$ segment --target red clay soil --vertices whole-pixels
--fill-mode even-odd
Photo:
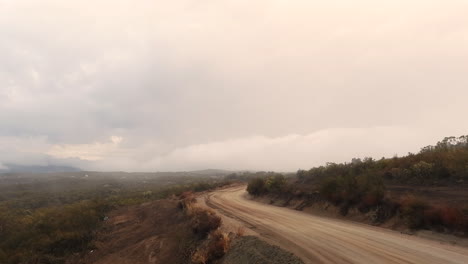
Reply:
[[[190,255],[189,252],[191,247],[196,244],[189,224],[189,220],[180,209],[178,209],[176,200],[161,200],[150,203],[122,208],[111,213],[103,228],[97,235],[95,242],[96,249],[80,257],[76,257],[67,263],[72,264],[138,264],[143,263],[147,264],[154,263],[186,263]]]

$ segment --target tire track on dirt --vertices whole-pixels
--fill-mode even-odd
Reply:
[[[211,192],[205,196],[206,204],[225,216],[235,219],[247,227],[253,229],[262,237],[294,253],[307,263],[416,263],[464,264],[468,263],[468,249],[439,243],[405,235],[390,230],[339,220],[324,218],[285,208],[264,204],[250,200],[246,197],[245,186],[239,186]]]

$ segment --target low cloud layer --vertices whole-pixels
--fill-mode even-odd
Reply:
[[[208,168],[293,170],[322,164],[328,161],[345,161],[358,156],[382,157],[413,152],[446,136],[467,134],[468,126],[466,119],[468,91],[468,22],[466,1],[394,1],[383,3],[368,0],[340,1],[223,0],[219,1],[110,1],[0,0],[0,164],[9,163],[42,165],[49,164],[72,165],[85,169],[138,171],[147,170],[184,170]]]

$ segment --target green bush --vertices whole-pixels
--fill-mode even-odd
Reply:
[[[339,189],[340,187],[336,178],[329,178],[324,180],[321,184],[320,189],[320,194],[321,194],[327,199],[335,203],[340,201],[341,199],[340,195],[339,194]]]
[[[276,194],[283,193],[286,191],[287,183],[286,178],[283,176],[285,175],[277,174],[275,175],[273,175],[267,178],[265,183],[266,191],[270,193],[274,193]]]
[[[290,192],[286,177],[284,175],[277,173],[269,172],[261,177],[257,177],[250,180],[248,184],[247,189],[248,193],[252,195],[257,196],[265,194],[284,194]]]
[[[248,193],[252,195],[257,196],[267,193],[266,180],[263,178],[254,178],[249,181],[247,188]]]
[[[321,195],[332,203],[338,204],[342,203],[348,206],[359,204],[361,209],[366,209],[379,204],[383,200],[384,196],[385,187],[381,176],[367,173],[366,173],[355,176],[350,174],[336,177],[329,177],[322,180],[319,190]]]

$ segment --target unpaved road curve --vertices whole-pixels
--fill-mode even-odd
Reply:
[[[251,228],[263,238],[276,244],[296,254],[306,263],[367,263],[371,264],[384,263],[415,263],[419,264],[434,263],[446,264],[451,263],[468,264],[468,249],[449,245],[445,245],[435,242],[405,235],[389,230],[351,222],[319,217],[286,208],[278,207],[249,200],[246,195],[244,186],[215,191],[206,195],[206,203],[220,213],[244,223],[247,227]]]

